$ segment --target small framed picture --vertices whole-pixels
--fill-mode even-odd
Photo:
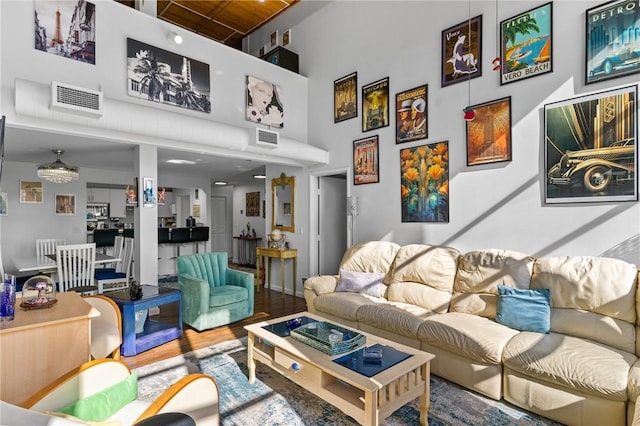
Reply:
[[[0,192],[0,216],[6,216],[8,213],[8,202],[7,193],[5,192]]]
[[[72,216],[76,214],[76,198],[75,194],[55,194],[55,215],[61,215]]]
[[[34,203],[39,204],[43,203],[43,187],[42,182],[38,181],[24,181],[20,180],[20,203]]]
[[[354,185],[366,184],[379,182],[379,160],[378,135],[373,136],[357,140],[353,142],[353,155]]]
[[[156,198],[154,188],[153,178],[143,178],[143,207],[153,207],[156,203]]]
[[[475,113],[475,119],[466,123],[467,143],[467,165],[470,166],[507,161],[511,161],[512,146],[511,141],[511,98],[507,97],[485,103],[472,106]]]
[[[357,71],[334,81],[334,123],[336,123],[353,118],[357,117],[358,112],[357,103]]]
[[[129,205],[137,206],[138,204],[138,177],[134,178],[134,184],[132,185],[127,185],[125,192],[126,192],[126,204]]]
[[[192,215],[194,218],[198,218],[200,217],[201,207],[199,204],[194,204],[192,207]]]
[[[362,110],[363,114],[362,129],[363,132],[389,126],[389,77],[377,81],[366,85],[362,87]]]
[[[396,144],[428,138],[427,117],[427,85],[423,85],[407,91],[396,94]]]
[[[265,47],[267,46],[264,46],[260,48],[259,53],[259,57],[263,58],[262,57],[265,55],[266,51],[265,53]]]
[[[282,38],[282,46],[286,46],[290,44],[291,42],[291,29],[289,29],[283,33]]]
[[[482,15],[461,23],[447,29],[442,32],[442,56],[441,60],[442,74],[441,86],[443,87],[461,82],[465,82],[470,79],[482,76],[482,63],[481,59],[482,47]]]
[[[278,44],[278,36],[279,34],[277,30],[270,34],[270,47],[273,48],[277,46]]]

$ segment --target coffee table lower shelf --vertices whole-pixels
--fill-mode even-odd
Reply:
[[[348,369],[334,362],[339,356],[330,356],[289,337],[282,338],[261,328],[266,323],[261,323],[246,327],[248,334],[248,353],[249,383],[255,383],[255,362],[259,361],[336,407],[363,425],[375,425],[398,409],[416,398],[420,398],[421,424],[427,425],[430,388],[430,361],[434,356],[416,349],[403,346],[368,335],[367,342],[374,341],[393,345],[412,352],[412,357],[370,378]],[[291,316],[268,322],[287,320],[296,316]]]

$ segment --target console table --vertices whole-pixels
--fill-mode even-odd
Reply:
[[[255,267],[256,263],[256,250],[258,242],[262,239],[258,237],[232,237],[238,241],[237,247],[238,257],[238,262],[240,266]]]
[[[19,404],[64,374],[90,360],[91,317],[100,315],[77,292],[60,292],[56,294],[57,302],[49,308],[25,310],[19,306],[23,299],[19,296],[16,301],[15,320],[0,323],[0,399],[8,403]]]
[[[285,259],[293,259],[293,295],[296,296],[297,268],[297,249],[282,249],[262,247],[256,247],[258,281],[258,291],[260,291],[260,287],[265,284],[264,265],[264,257],[268,257],[268,266],[267,270],[268,278],[268,288],[271,289],[271,262],[272,258],[280,258],[280,263],[281,277],[282,295],[285,296]]]
[[[120,353],[124,356],[132,356],[180,337],[183,331],[182,322],[181,291],[177,289],[159,287],[150,285],[142,285],[143,297],[138,300],[130,300],[129,291],[111,292],[104,295],[114,300],[121,310],[122,314],[123,340]],[[142,333],[136,334],[135,329],[135,312],[175,302],[178,304],[178,315],[177,324],[163,322],[155,320],[147,319]]]

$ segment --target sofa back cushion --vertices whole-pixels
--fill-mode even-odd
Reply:
[[[344,254],[338,269],[348,271],[359,272],[386,273],[384,283],[388,284],[388,275],[392,263],[400,247],[397,243],[382,241],[371,241],[352,245]]]
[[[390,301],[407,303],[419,306],[440,313],[447,312],[450,301],[460,252],[454,248],[421,244],[410,244],[400,248],[394,259],[389,276],[390,280],[387,297]]]
[[[551,331],[558,333],[589,339],[632,353],[636,352],[636,333],[635,329],[636,311],[637,270],[635,266],[626,262],[611,258],[570,256],[572,257],[544,257],[536,260],[530,285],[531,289],[549,288],[551,292]]]
[[[478,315],[495,320],[498,298],[498,285],[502,285],[515,288],[528,289],[535,259],[530,256],[513,251],[493,249],[472,251],[460,256],[454,285],[450,311]]]

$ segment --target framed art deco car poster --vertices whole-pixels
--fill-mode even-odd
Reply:
[[[357,105],[357,73],[355,72],[334,81],[334,123],[336,123],[353,118],[357,117],[358,112]]]
[[[551,2],[525,12],[501,22],[500,28],[501,32],[500,40],[501,44],[501,79],[500,84],[506,84],[552,71],[552,4]]]
[[[402,222],[436,222],[449,223],[449,160],[448,141],[408,148],[400,150],[401,206]]]
[[[378,135],[373,136],[357,140],[353,142],[354,185],[366,184],[379,182],[379,160]]]
[[[442,32],[442,56],[441,60],[442,72],[442,87],[482,76],[482,64],[481,60],[482,44],[482,17],[481,15],[461,23],[447,29]]]
[[[427,85],[424,85],[396,94],[396,144],[418,140],[427,138],[428,134],[427,117]]]
[[[389,77],[380,80],[362,87],[362,116],[363,114],[362,129],[363,132],[389,126]]]
[[[637,0],[620,0],[606,3],[586,11],[586,64],[585,68],[586,74],[585,83],[588,84],[640,72],[640,5]]]
[[[638,185],[636,173],[637,157],[637,86],[629,86],[544,105],[544,121],[545,131],[544,146],[545,158],[544,162],[546,179],[545,192],[546,203],[638,201]]]
[[[467,166],[501,162],[511,160],[511,97],[504,98],[482,104],[471,106],[475,112],[475,119],[466,123],[467,145]]]

